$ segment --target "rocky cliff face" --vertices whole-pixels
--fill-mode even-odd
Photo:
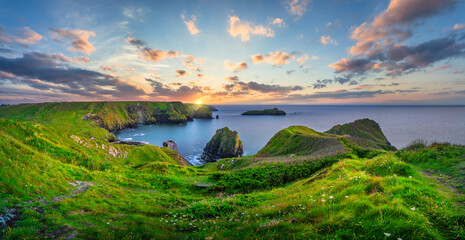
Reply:
[[[170,123],[175,124],[186,123],[193,120],[195,118],[201,118],[212,119],[212,113],[207,105],[184,104],[180,102],[102,102],[98,107],[90,109],[90,112],[82,116],[82,120],[92,121],[97,125],[111,132],[118,131],[130,127],[137,127],[137,124],[147,124]]]
[[[242,142],[239,138],[237,131],[232,131],[227,127],[217,130],[215,134],[212,138],[207,144],[201,157],[204,161],[211,162],[221,158],[240,157],[243,153],[243,146]]]

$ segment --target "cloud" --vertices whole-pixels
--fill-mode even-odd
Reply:
[[[293,69],[291,70],[286,71],[286,74],[289,75],[290,75],[296,71],[296,70]]]
[[[153,49],[147,46],[147,43],[142,40],[137,39],[129,37],[126,40],[127,42],[136,47],[141,51],[141,56],[142,58],[156,62],[163,60],[166,58],[173,58],[178,57],[179,53],[180,52],[174,51],[166,51],[155,49]]]
[[[295,59],[297,54],[298,55],[302,53],[287,53],[285,52],[278,51],[274,52],[270,52],[267,56],[260,54],[252,55],[250,60],[254,63],[258,63],[266,61],[267,62],[274,66],[281,66],[281,65],[290,63],[291,60]],[[305,56],[304,57],[300,59],[299,63],[303,61],[304,62],[306,61]]]
[[[251,57],[251,61],[254,63],[259,63],[265,61],[265,57],[266,58],[264,55],[260,54],[255,54],[257,55],[252,55]]]
[[[337,41],[336,41],[333,39],[328,35],[326,36],[321,36],[320,38],[320,42],[325,45],[330,44],[332,44],[336,46],[338,45]]]
[[[229,76],[231,77],[227,77],[224,79],[232,82],[236,82],[239,81],[239,77],[237,76]]]
[[[286,24],[283,19],[279,18],[274,18],[276,19],[272,19],[271,24],[275,25],[276,26],[281,28],[286,26]]]
[[[143,18],[148,11],[149,11],[148,9],[140,8],[129,7],[126,7],[122,8],[122,14],[126,17],[130,19],[138,19],[139,22],[144,22]]]
[[[351,37],[357,44],[351,48],[349,52],[353,55],[359,55],[363,54],[371,48],[376,41],[383,41],[386,43],[390,43],[393,41],[397,41],[402,42],[411,36],[412,34],[409,29],[414,23],[419,22],[427,18],[438,14],[453,7],[458,2],[455,0],[391,0],[391,1],[387,9],[382,13],[374,18],[374,20],[370,23],[364,22],[352,31]]]
[[[200,66],[204,64],[204,60],[199,58],[197,58],[191,55],[182,55],[182,59],[181,57],[180,59],[183,65],[190,69],[192,71],[200,71]]]
[[[186,19],[184,15],[185,14],[181,14],[181,17],[191,35],[195,35],[199,33],[201,33],[200,32],[196,26],[195,24],[196,18],[196,16],[194,15],[192,15],[190,20],[186,20]]]
[[[335,63],[328,65],[334,69],[336,73],[356,73],[361,74],[371,70],[376,72],[385,71],[386,76],[399,76],[403,74],[408,74],[430,66],[439,61],[452,58],[465,56],[465,42],[459,39],[453,34],[448,35],[450,36],[431,40],[411,46],[404,45],[400,43],[385,46],[375,54],[362,58],[351,59],[345,58]]]
[[[176,77],[182,77],[187,76],[190,74],[184,70],[175,70],[176,74],[177,73]]]
[[[311,84],[313,85],[313,89],[319,89],[326,88],[328,84],[332,83],[334,81],[330,79],[323,79],[321,80],[317,80],[317,81],[315,84]]]
[[[284,2],[285,4],[286,9],[293,15],[297,16],[296,19],[297,20],[301,18],[305,13],[307,10],[307,5],[309,2],[309,0],[289,0]]]
[[[309,59],[313,61],[313,60],[317,60],[320,58],[317,56],[313,56]]]
[[[237,73],[238,72],[239,72],[248,68],[248,67],[247,63],[243,62],[239,62],[235,64],[232,63],[227,60],[224,61],[226,68]]]
[[[9,36],[1,24],[0,26],[0,43],[5,42],[3,43],[8,43],[13,41],[18,43],[22,45],[29,45],[36,44],[40,43],[40,42],[43,37],[43,36],[32,30],[28,27],[26,27],[22,28],[16,35],[18,36]]]
[[[197,77],[200,78],[207,78],[210,76],[203,74],[197,73]]]
[[[229,21],[230,25],[229,32],[232,37],[236,37],[238,36],[240,37],[242,42],[244,42],[250,40],[250,35],[260,35],[268,37],[274,37],[274,31],[271,29],[267,27],[260,25],[254,25],[253,23],[245,22],[241,22],[240,18],[235,16],[230,16]]]
[[[0,57],[0,71],[16,76],[7,80],[14,84],[18,84],[27,85],[35,89],[52,91],[71,94],[88,97],[95,99],[104,99],[111,98],[115,99],[132,98],[137,98],[146,94],[143,90],[135,86],[125,82],[113,76],[104,74],[94,71],[73,67],[57,62],[57,60],[62,61],[59,55],[49,55],[35,52],[25,53],[22,57],[14,58],[10,58]]]
[[[175,89],[160,82],[152,79],[146,79],[150,84],[153,88],[153,92],[148,95],[155,97],[163,97],[167,99],[178,100],[188,101],[193,100],[205,95],[204,91],[200,87],[196,86],[188,87],[190,86],[181,86]]]
[[[396,93],[392,91],[384,91],[380,90],[374,91],[356,91],[340,90],[336,90],[338,91],[319,92],[315,92],[317,93],[303,95],[301,94],[292,94],[287,97],[286,100],[301,101],[309,99],[340,99],[369,98],[374,97],[378,95],[391,94]]]
[[[349,85],[355,85],[359,83],[353,79],[354,75],[352,74],[346,74],[346,75],[335,77],[332,79],[326,79],[316,80],[318,81],[314,84],[312,84],[314,90],[315,89],[320,89],[328,87],[326,86],[332,83],[338,83],[342,85],[346,83],[349,83]]]
[[[373,69],[374,63],[367,59],[353,59],[345,58],[340,60],[340,61],[329,65],[329,67],[332,67],[335,71],[336,73],[347,72],[363,73],[371,69]]]
[[[301,65],[305,64],[305,62],[309,60],[309,57],[306,55],[303,56],[297,59],[298,64]]]
[[[72,42],[72,46],[68,48],[69,50],[74,51],[82,51],[88,55],[92,54],[90,53],[95,50],[94,46],[88,41],[89,37],[93,37],[97,35],[94,32],[90,31],[82,30],[74,29],[76,30],[64,29],[54,28],[50,28],[50,31],[52,31],[51,36],[56,40],[62,39],[71,40]]]
[[[456,24],[453,26],[453,30],[456,31],[460,30],[465,29],[465,24]]]
[[[231,84],[225,85],[225,89],[228,91],[236,91],[243,92],[254,91],[262,93],[286,94],[293,91],[299,91],[304,89],[304,87],[302,86],[289,86],[273,85],[258,83],[253,81],[247,82],[235,81],[235,82]]]

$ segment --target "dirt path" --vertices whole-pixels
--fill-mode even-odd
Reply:
[[[69,181],[70,184],[76,188],[66,195],[60,195],[52,198],[51,202],[45,201],[45,199],[39,199],[38,201],[44,204],[45,206],[50,204],[61,201],[67,198],[72,198],[78,195],[87,191],[93,184],[92,182],[78,181]],[[8,227],[13,228],[16,224],[16,222],[21,220],[22,211],[24,207],[16,206],[16,207],[4,209],[5,213],[0,215],[0,233],[4,229]],[[52,236],[61,236],[65,239],[70,239],[74,238],[75,233],[70,233],[71,229],[61,228],[55,232],[51,235],[39,230],[39,234],[43,234],[49,237]],[[35,211],[42,214],[44,211],[43,207],[34,207]],[[63,237],[67,235],[67,237]]]
[[[90,186],[94,184],[92,182],[77,181],[73,182],[68,182],[75,187],[76,187],[75,190],[71,191],[70,194],[57,196],[52,199],[52,202],[57,202],[61,201],[66,198],[72,198],[79,194],[86,192],[90,187]]]

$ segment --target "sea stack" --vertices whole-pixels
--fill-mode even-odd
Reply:
[[[174,141],[170,139],[170,140],[163,142],[163,147],[167,147],[176,152],[178,152],[177,147],[177,143]]]
[[[215,134],[212,138],[207,144],[201,157],[205,161],[209,162],[213,162],[221,158],[240,157],[243,153],[243,146],[242,142],[239,138],[237,131],[232,131],[227,127],[217,130]]]

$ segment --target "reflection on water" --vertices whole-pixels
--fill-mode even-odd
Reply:
[[[127,129],[117,133],[118,139],[141,141],[146,141],[153,145],[162,146],[162,142],[171,139],[177,142],[179,153],[194,165],[203,164],[199,159],[204,147],[214,134],[216,130],[226,126],[233,130],[237,131],[244,145],[244,155],[252,155],[261,149],[274,134],[280,130],[292,125],[303,125],[318,131],[326,131],[334,125],[346,123],[362,118],[370,118],[379,123],[388,140],[396,147],[402,148],[412,141],[419,138],[425,139],[430,142],[437,141],[444,141],[465,144],[465,106],[459,106],[318,106],[279,106],[279,108],[287,112],[287,116],[241,116],[243,111],[268,108],[276,106],[216,106],[219,112],[213,112],[213,116],[219,115],[219,119],[206,120],[198,119],[183,125],[170,125],[166,124],[152,125],[141,125],[136,129]]]

